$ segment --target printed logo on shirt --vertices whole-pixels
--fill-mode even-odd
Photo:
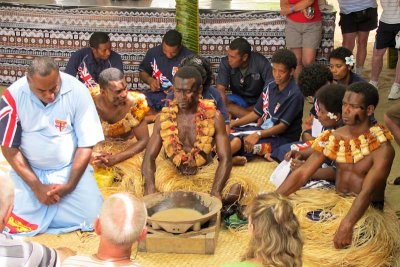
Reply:
[[[67,121],[61,120],[56,119],[55,122],[55,128],[59,130],[61,132],[65,129],[67,125]]]
[[[277,112],[279,109],[281,104],[278,102],[276,105],[274,112],[274,113],[278,113]]]
[[[90,74],[85,62],[82,62],[78,68],[78,74],[80,78],[85,84],[89,89],[95,87],[97,84],[92,77],[91,74]]]
[[[259,80],[260,78],[260,74],[258,73],[254,73],[256,74],[252,74],[252,79],[255,80]]]
[[[16,215],[12,212],[10,216],[6,225],[6,232],[7,232],[11,234],[21,233],[34,231],[35,230],[39,227],[38,226],[37,224],[32,224],[21,218]]]
[[[175,66],[172,68],[172,76],[176,76],[175,75],[179,68]]]
[[[158,67],[156,61],[156,59],[155,58],[151,64],[151,66],[153,70],[152,76],[158,80],[159,81],[162,88],[168,88],[173,85],[172,84],[168,79],[169,78],[165,77]]]

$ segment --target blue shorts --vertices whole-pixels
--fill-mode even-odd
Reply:
[[[146,97],[147,102],[149,107],[153,109],[154,111],[158,112],[162,111],[161,110],[165,105],[164,101],[167,97],[167,94],[163,91],[151,92],[153,91],[149,91],[144,93]]]
[[[228,100],[233,103],[243,108],[247,108],[251,106],[251,105],[246,102],[240,95],[234,94],[230,94],[228,95],[227,96]]]

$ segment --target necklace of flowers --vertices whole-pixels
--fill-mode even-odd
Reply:
[[[381,144],[393,139],[392,135],[388,129],[382,125],[377,124],[371,127],[366,133],[362,134],[356,138],[349,140],[339,140],[331,133],[335,130],[328,130],[323,132],[313,143],[312,148],[316,151],[321,152],[330,159],[340,163],[356,163],[375,150],[380,147]]]
[[[179,136],[176,117],[177,119],[178,107],[176,101],[171,101],[168,106],[163,108],[160,114],[160,128],[161,126],[160,134],[163,141],[163,146],[167,155],[177,167],[184,165],[192,167],[199,167],[203,165],[207,162],[207,156],[211,151],[213,138],[215,131],[214,118],[216,110],[213,101],[209,100],[199,100],[197,111],[195,115],[196,137],[193,147],[189,152],[184,151],[182,142],[180,141]]]

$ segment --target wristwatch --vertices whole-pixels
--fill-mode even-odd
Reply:
[[[261,139],[261,131],[257,131],[256,133]]]

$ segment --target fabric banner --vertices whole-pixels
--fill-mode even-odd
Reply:
[[[66,8],[54,6],[33,6],[7,5],[3,3],[0,8],[0,83],[7,86],[24,75],[27,67],[33,58],[45,55],[53,57],[59,64],[61,69],[65,68],[71,53],[83,47],[87,47],[90,35],[96,31],[102,31],[110,33],[113,49],[122,55],[128,85],[133,89],[145,87],[139,80],[138,73],[138,67],[148,49],[161,43],[163,34],[168,30],[175,28],[175,11],[171,9],[122,9],[95,7]],[[211,61],[214,73],[217,72],[221,57],[225,56],[229,42],[238,37],[244,37],[252,44],[253,50],[261,53],[270,58],[275,51],[286,46],[284,31],[286,20],[278,11],[248,11],[200,10],[200,53]],[[333,48],[336,12],[323,12],[323,35],[321,45],[317,55],[317,60],[326,64],[328,55]]]

